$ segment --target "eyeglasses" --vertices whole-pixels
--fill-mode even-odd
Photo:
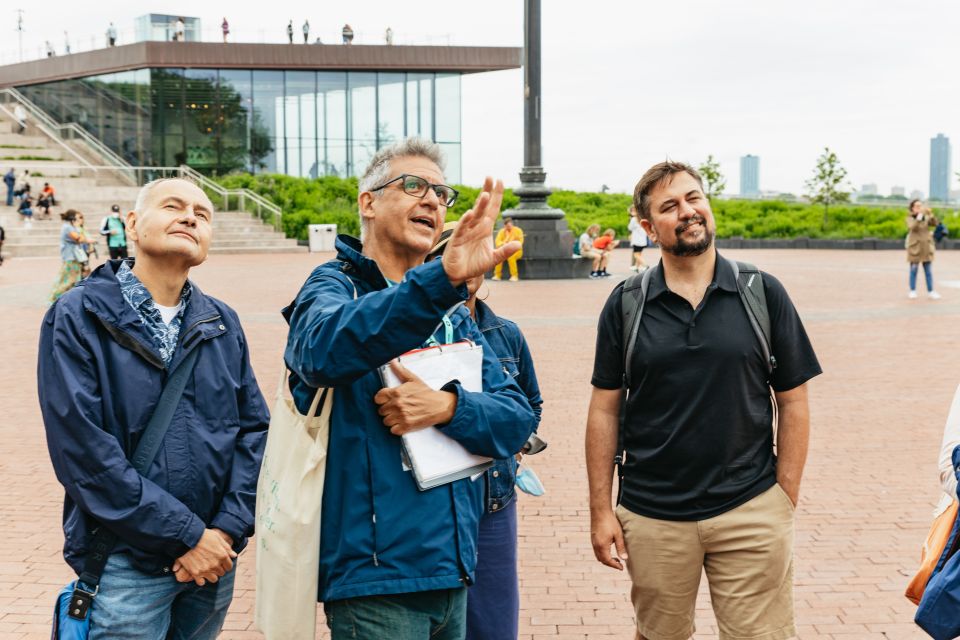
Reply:
[[[369,191],[378,191],[386,187],[395,182],[401,181],[401,187],[406,194],[419,198],[423,198],[432,189],[443,206],[449,207],[453,206],[457,199],[459,192],[451,187],[440,184],[433,184],[418,176],[406,174],[401,175],[382,184],[373,188]]]

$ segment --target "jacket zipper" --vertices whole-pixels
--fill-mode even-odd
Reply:
[[[148,362],[161,370],[165,369],[163,362],[151,351],[136,339],[102,319],[97,313],[92,314],[97,318],[100,323],[115,340],[120,345],[130,349],[142,357]]]
[[[220,314],[205,319],[199,320],[189,327],[185,333],[188,334],[201,324],[203,324],[216,321],[222,319]],[[191,336],[183,343],[181,348],[185,350],[191,346],[201,334],[198,333]]]
[[[377,553],[377,527],[375,506],[372,464],[372,459],[370,453],[369,441],[366,446],[366,452],[368,468],[368,485],[370,488],[370,505],[372,517],[371,518],[372,542],[373,552],[372,559],[375,567],[379,567],[379,561]]]

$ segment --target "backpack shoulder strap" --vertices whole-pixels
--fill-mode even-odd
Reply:
[[[624,380],[628,389],[630,384],[630,369],[629,364],[634,350],[649,284],[655,267],[651,267],[641,273],[633,274],[625,281],[621,295],[622,319],[622,344],[624,356]]]
[[[752,327],[760,342],[768,369],[768,375],[777,367],[776,359],[772,352],[772,333],[770,316],[767,304],[761,273],[757,267],[749,263],[726,259],[734,271],[740,297],[745,308]]]

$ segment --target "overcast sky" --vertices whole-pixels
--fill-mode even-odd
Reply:
[[[646,167],[667,157],[699,164],[711,153],[720,160],[731,194],[739,190],[739,157],[748,153],[760,156],[760,188],[801,193],[823,146],[836,150],[855,188],[874,182],[884,195],[895,185],[928,192],[929,140],[940,131],[960,143],[960,55],[960,3],[943,0],[687,0],[683,2],[648,2],[543,0],[543,116],[544,162],[550,186],[597,191],[603,183],[616,191],[630,191]],[[298,29],[305,18],[326,42],[335,42],[345,21],[358,32],[358,42],[380,43],[384,29],[391,25],[397,43],[523,46],[523,0],[486,0],[480,4],[446,0],[307,2],[300,0],[240,3],[101,0],[97,2],[8,0],[0,11],[0,61],[12,62],[17,50],[16,7],[24,8],[25,48],[35,53],[47,38],[61,51],[66,28],[75,50],[101,42],[108,22],[114,20],[124,42],[132,39],[134,17],[150,12],[200,16],[208,40],[216,37],[225,14],[238,41],[282,41],[289,18]],[[488,173],[514,186],[522,160],[522,73],[518,70],[463,77],[463,182],[478,183]]]

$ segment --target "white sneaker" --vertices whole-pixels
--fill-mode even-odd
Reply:
[[[910,291],[908,294],[908,298],[911,299],[917,299],[918,296],[917,295],[916,291]]]
[[[938,292],[934,291],[930,291],[929,293],[928,291],[928,297],[929,299],[938,300],[942,298],[942,297]]]

